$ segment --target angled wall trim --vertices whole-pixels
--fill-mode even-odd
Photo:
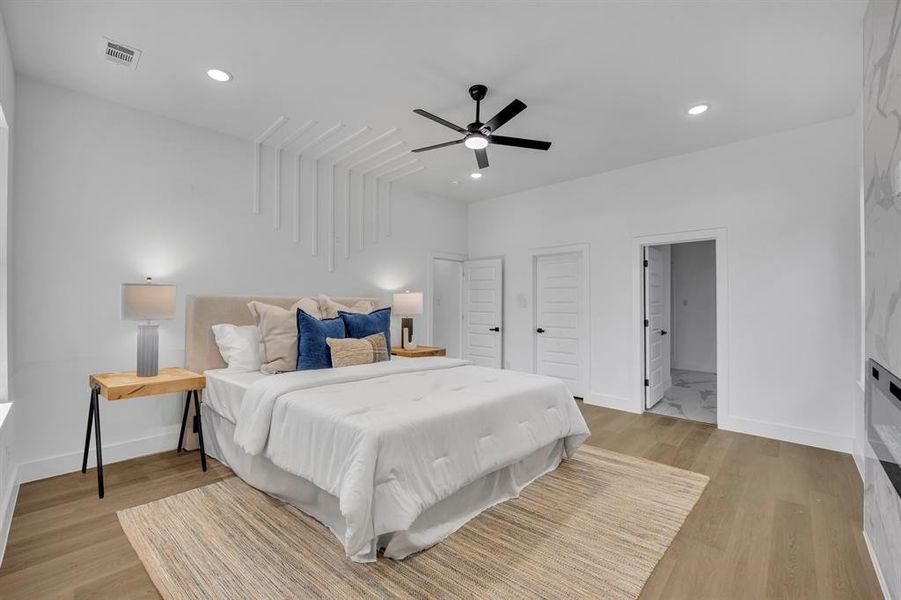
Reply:
[[[253,214],[260,214],[261,176],[262,145],[290,119],[285,116],[281,116],[275,121],[261,134],[256,139],[254,143],[254,169],[252,210]]]
[[[392,198],[392,194],[394,182],[419,172],[426,168],[421,165],[416,165],[411,167],[390,172],[383,176],[387,186],[386,202],[385,206],[386,214],[386,222],[385,237],[391,237],[393,215]]]
[[[417,163],[419,160],[414,158],[399,165],[393,165],[394,162],[410,155],[410,152],[403,152],[385,160],[374,166],[362,174],[364,185],[364,196],[366,193],[366,180],[367,176],[371,176],[375,181],[374,197],[371,206],[372,243],[378,243],[380,235],[380,195],[381,187],[378,179],[382,173],[390,172],[403,167],[408,167]]]
[[[391,236],[392,212],[391,190],[393,181],[423,169],[416,159],[411,159],[409,151],[401,149],[404,140],[392,139],[401,130],[393,128],[375,134],[370,126],[362,126],[341,136],[337,135],[347,126],[341,121],[316,133],[318,121],[311,119],[287,135],[282,132],[290,117],[281,116],[254,140],[253,214],[260,214],[263,189],[261,178],[264,158],[263,147],[269,144],[274,150],[274,196],[272,222],[274,230],[281,230],[282,218],[283,163],[287,154],[293,157],[294,174],[291,194],[291,227],[293,243],[301,243],[306,220],[304,215],[305,187],[310,195],[309,230],[311,255],[319,255],[319,238],[322,228],[320,213],[325,209],[327,245],[327,263],[330,273],[336,269],[337,246],[341,244],[344,258],[350,259],[351,231],[357,209],[359,213],[359,250],[365,249],[367,226],[371,223],[371,243],[379,242],[381,220],[385,219],[385,236]],[[341,211],[342,222],[337,224],[338,211]],[[308,162],[310,182],[306,182]],[[375,182],[374,199],[370,187]],[[343,231],[343,238],[339,239],[339,231]]]
[[[276,146],[274,176],[274,197],[273,226],[277,231],[280,227],[281,213],[281,167],[283,151],[318,123],[314,120],[310,120],[286,138]]]
[[[318,246],[319,212],[318,199],[319,193],[318,170],[318,163],[314,158],[311,174],[311,188],[312,192],[311,199],[311,254],[314,256],[318,255]],[[297,163],[298,171],[301,167],[301,162],[305,153],[323,142],[345,127],[345,123],[338,123],[333,126],[322,133],[298,150]]]

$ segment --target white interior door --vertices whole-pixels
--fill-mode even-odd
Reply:
[[[502,260],[498,258],[465,261],[463,266],[464,276],[464,288],[463,297],[464,313],[463,358],[480,365],[502,369],[502,352],[503,338],[501,329],[503,318],[503,269]]]
[[[647,246],[645,250],[644,277],[645,303],[644,309],[645,319],[644,325],[645,337],[645,372],[646,408],[650,408],[660,401],[670,384],[670,358],[668,333],[669,287],[669,247]]]
[[[432,324],[433,328],[432,341],[433,345],[445,348],[447,357],[460,358],[462,354],[463,320],[462,300],[463,296],[463,261],[434,258],[433,263],[432,306]]]
[[[583,343],[587,334],[585,323],[585,309],[583,305],[583,261],[581,252],[560,254],[540,255],[535,258],[535,272],[536,342],[535,373],[555,377],[564,381],[572,394],[578,397],[584,397],[586,384]]]

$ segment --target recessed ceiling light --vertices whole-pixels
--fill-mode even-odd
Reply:
[[[468,148],[474,150],[483,149],[487,147],[489,143],[486,137],[478,133],[474,133],[467,136],[464,140],[464,145]]]
[[[212,79],[218,82],[228,82],[232,80],[232,75],[224,70],[216,69],[209,69],[206,74]]]
[[[479,172],[474,172],[469,176],[474,179],[478,179],[482,177],[482,174]]]
[[[704,113],[709,109],[709,105],[705,104],[699,104],[688,109],[688,114],[694,116],[700,115]]]

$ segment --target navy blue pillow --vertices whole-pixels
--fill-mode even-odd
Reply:
[[[298,347],[298,356],[296,366],[296,370],[306,370],[332,368],[331,354],[330,349],[326,342],[326,338],[345,338],[346,334],[344,321],[339,317],[320,320],[306,313],[301,309],[297,309]]]
[[[360,339],[372,334],[383,333],[385,336],[388,348],[388,355],[390,360],[391,341],[390,336],[391,308],[387,307],[365,314],[353,313],[342,311],[338,311],[338,315],[343,321],[346,328],[347,337]]]

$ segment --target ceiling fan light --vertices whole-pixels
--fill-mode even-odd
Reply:
[[[471,134],[465,138],[464,143],[465,146],[470,149],[475,150],[483,149],[487,147],[489,143],[488,139],[484,136],[480,134]]]

